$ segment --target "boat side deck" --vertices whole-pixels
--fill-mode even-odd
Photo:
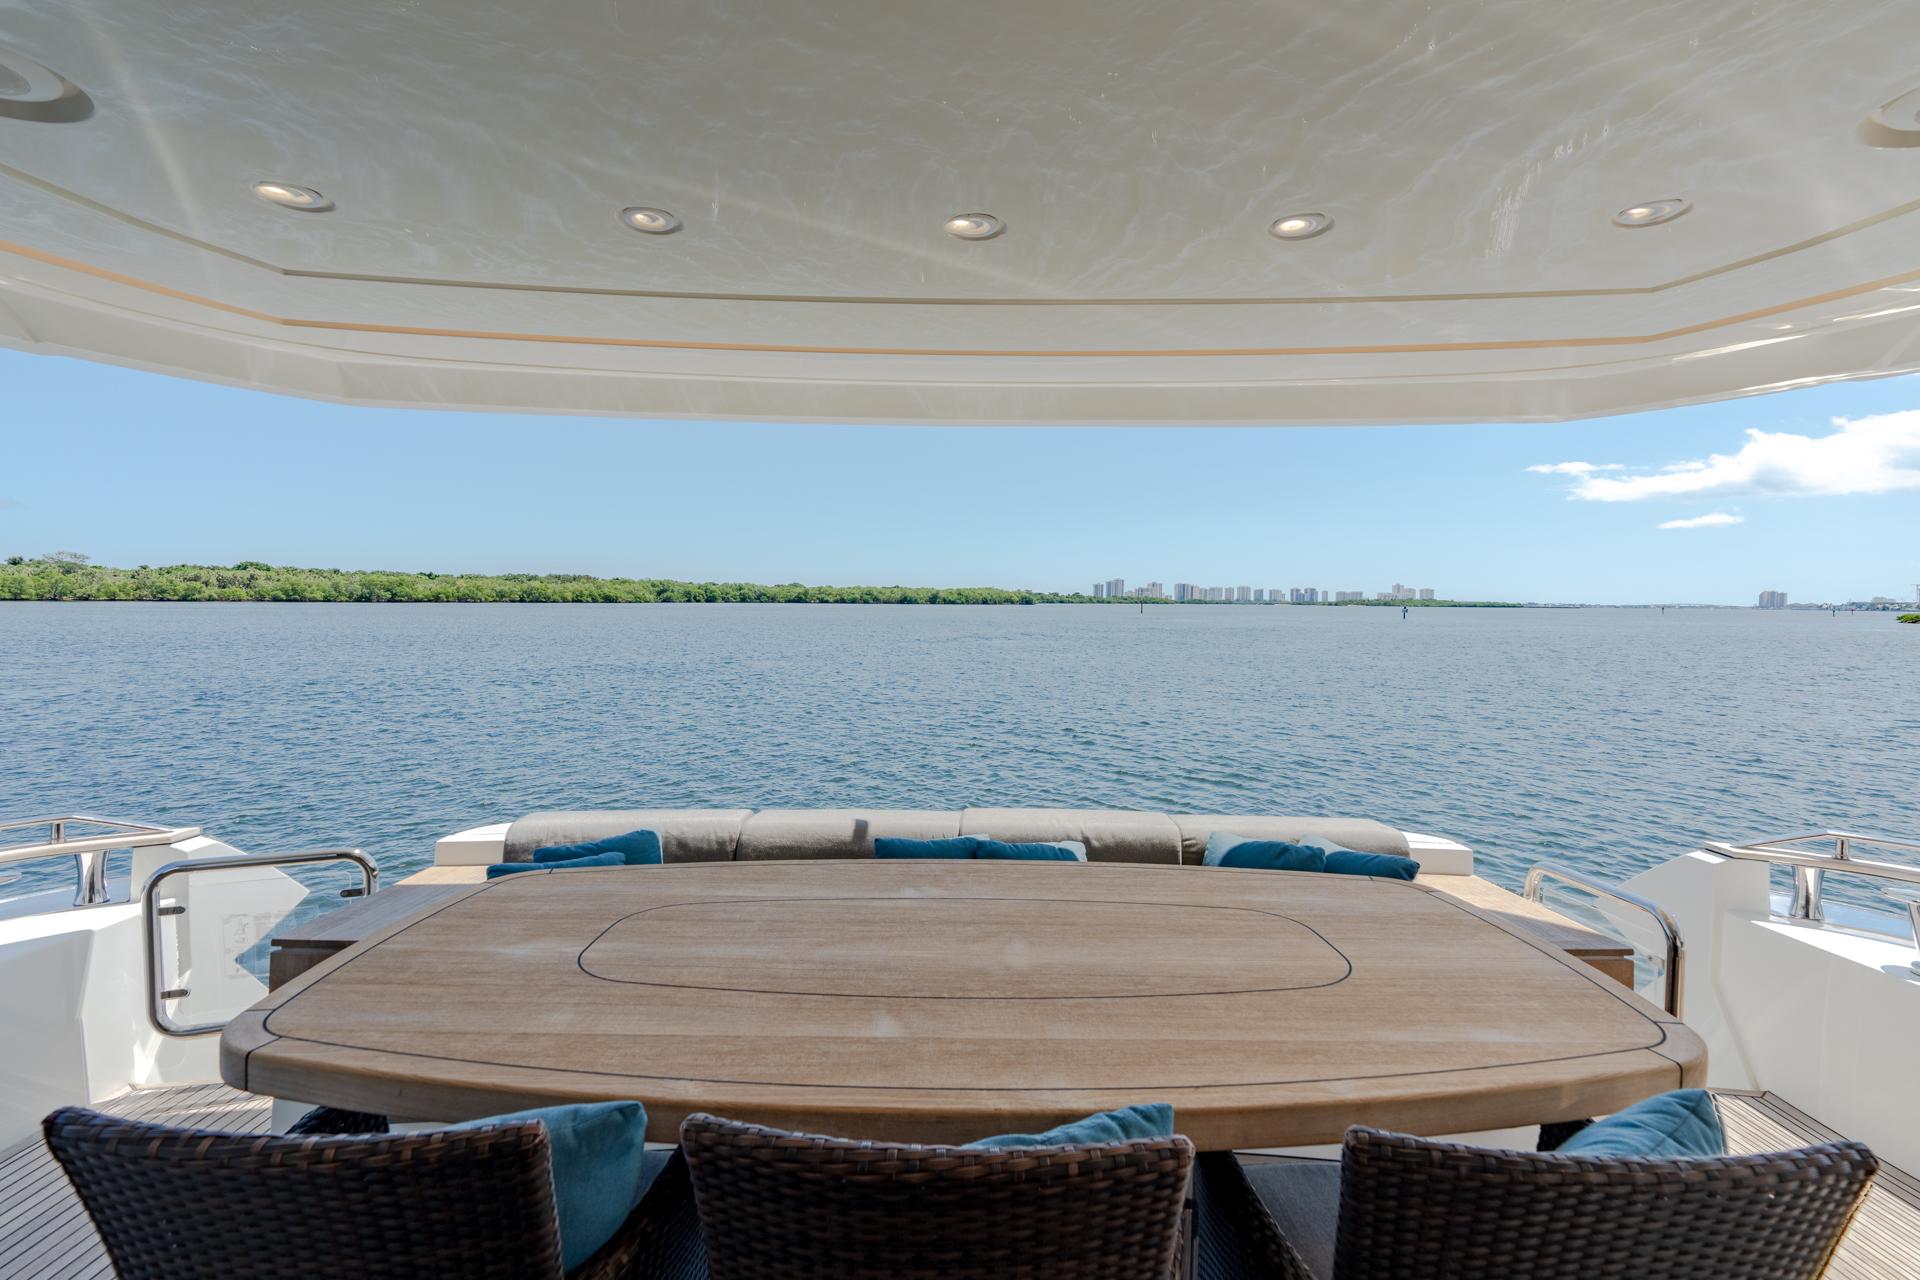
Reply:
[[[104,1249],[56,1161],[37,1137],[0,1153],[0,1280],[85,1280],[112,1275]],[[1884,1165],[1827,1274],[1829,1280],[1905,1280],[1913,1274],[1913,1259],[1920,1256],[1920,1178]],[[271,1101],[215,1084],[135,1090],[100,1104],[98,1109],[124,1117],[178,1126],[254,1133],[268,1130]],[[1732,1152],[1768,1151],[1833,1140],[1841,1136],[1773,1094],[1715,1091]]]
[[[63,1172],[43,1142],[37,1136],[0,1153],[0,1280],[84,1280],[113,1274],[104,1248]],[[98,1110],[126,1118],[176,1126],[253,1133],[268,1131],[272,1101],[215,1084],[136,1089],[97,1105]]]
[[[1914,1275],[1920,1252],[1920,1178],[1884,1162],[1827,1272],[1827,1280],[1897,1280]],[[1844,1136],[1804,1113],[1773,1093],[1714,1092],[1727,1133],[1729,1149],[1737,1153],[1762,1152],[1838,1140]]]

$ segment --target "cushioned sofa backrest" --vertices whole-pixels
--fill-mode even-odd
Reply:
[[[1074,840],[1086,844],[1089,861],[1121,862],[1178,865],[1181,860],[1180,832],[1169,817],[1161,813],[1105,810],[969,808],[962,812],[960,834],[983,836],[1010,842]]]
[[[1174,815],[1170,818],[1179,831],[1182,861],[1188,864],[1201,864],[1210,833],[1221,830],[1252,839],[1310,842],[1316,836],[1359,851],[1407,856],[1410,850],[1404,833],[1379,822],[1366,819],[1240,815]]]
[[[951,838],[960,834],[960,811],[822,809],[773,809],[754,812],[743,823],[735,856],[738,860],[872,858],[875,836],[921,839]]]
[[[643,828],[660,833],[666,863],[733,860],[742,826],[751,811],[744,809],[637,809],[629,810],[551,811],[528,814],[511,824],[505,837],[504,861],[528,861],[536,848],[599,839]]]

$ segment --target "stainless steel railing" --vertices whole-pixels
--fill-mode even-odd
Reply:
[[[1789,867],[1793,869],[1793,889],[1787,919],[1817,925],[1825,922],[1823,895],[1825,875],[1832,870],[1893,883],[1900,888],[1883,890],[1905,904],[1915,946],[1920,950],[1920,867],[1854,856],[1857,846],[1920,853],[1920,843],[1888,837],[1830,830],[1737,844],[1710,842],[1702,847],[1719,856]],[[1830,842],[1830,853],[1797,847],[1816,842]],[[1910,963],[1912,971],[1920,975],[1920,958]]]
[[[1827,871],[1840,871],[1907,885],[1920,885],[1920,867],[1856,857],[1855,848],[1862,846],[1920,853],[1920,843],[1887,837],[1831,830],[1737,844],[1709,842],[1702,847],[1709,852],[1734,859],[1760,861],[1793,868],[1794,884],[1788,919],[1817,923],[1824,921],[1823,884]],[[1794,847],[1818,841],[1831,842],[1830,853]]]
[[[156,870],[147,882],[143,897],[143,912],[148,962],[147,1005],[149,1020],[156,1030],[169,1037],[189,1037],[219,1032],[226,1021],[195,1024],[176,1024],[165,1010],[165,1002],[190,996],[189,989],[163,987],[164,960],[161,949],[160,917],[185,915],[188,908],[177,903],[163,903],[158,891],[164,882],[173,877],[197,872],[262,867],[280,868],[291,866],[344,862],[359,866],[364,886],[358,890],[342,890],[342,896],[370,896],[378,890],[379,872],[372,860],[360,849],[335,849],[211,859],[191,859],[168,863]]]
[[[201,835],[202,827],[167,827],[146,823],[77,814],[67,814],[0,822],[0,833],[42,826],[49,828],[49,839],[31,844],[0,844],[0,865],[69,854],[75,859],[76,889],[73,904],[78,907],[108,903],[106,855],[113,850],[170,845]],[[107,828],[110,834],[74,837],[68,829],[75,826]]]
[[[1524,898],[1535,903],[1542,903],[1545,883],[1550,879],[1573,885],[1598,897],[1641,911],[1652,917],[1665,937],[1664,1008],[1675,1017],[1682,1017],[1685,946],[1678,925],[1670,914],[1657,903],[1609,882],[1560,864],[1542,863],[1528,869],[1524,887]]]

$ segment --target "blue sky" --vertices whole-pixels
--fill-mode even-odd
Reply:
[[[1887,379],[1568,425],[1231,429],[944,429],[622,421],[350,408],[237,390],[58,358],[0,351],[0,555],[78,550],[105,564],[266,562],[349,568],[558,572],[710,579],[1086,589],[1096,578],[1380,590],[1396,582],[1435,586],[1444,597],[1606,602],[1688,601],[1750,604],[1762,588],[1814,600],[1909,594],[1920,577],[1920,379]]]

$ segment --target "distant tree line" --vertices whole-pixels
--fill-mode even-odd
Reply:
[[[0,601],[182,601],[404,603],[742,603],[1026,605],[1056,603],[1138,604],[1139,597],[1097,599],[1088,595],[978,587],[849,586],[770,585],[738,582],[694,582],[652,578],[601,578],[571,574],[478,575],[288,567],[248,560],[230,566],[176,565],[117,568],[95,565],[79,552],[59,551],[37,557],[9,556],[0,567]],[[1408,602],[1426,606],[1465,603],[1442,601]],[[1146,604],[1165,605],[1171,600],[1147,599]]]
[[[81,601],[224,601],[394,603],[664,603],[669,602],[760,603],[1028,604],[1093,602],[1088,596],[980,587],[821,586],[591,577],[571,574],[479,575],[301,568],[245,560],[230,566],[176,565],[117,568],[94,565],[78,553],[60,552],[34,558],[11,556],[0,567],[0,600]]]

